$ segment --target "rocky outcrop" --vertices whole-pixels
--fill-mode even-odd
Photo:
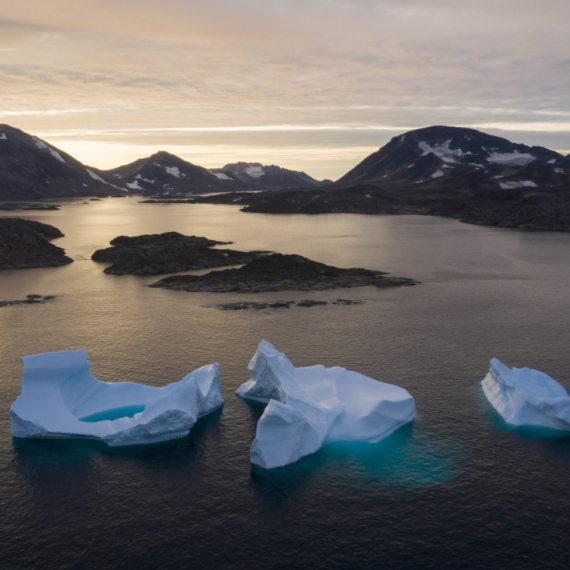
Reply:
[[[55,295],[49,295],[45,296],[34,294],[28,294],[25,299],[9,300],[0,301],[0,307],[20,305],[43,304],[56,298]]]
[[[130,274],[141,275],[156,275],[184,271],[204,269],[223,266],[245,264],[265,254],[264,252],[244,252],[228,249],[211,249],[216,245],[225,245],[232,242],[222,242],[208,239],[204,237],[186,236],[176,232],[136,236],[132,237],[120,236],[110,242],[112,247],[96,251],[92,256],[93,261],[112,263],[103,272],[118,275]]]
[[[50,225],[35,221],[16,218],[0,218],[0,269],[11,269],[32,268],[64,265],[74,261],[65,255],[65,251],[49,241],[63,236],[60,230]]]
[[[240,268],[211,272],[205,275],[187,275],[168,277],[149,286],[194,292],[228,292],[251,293],[292,290],[301,290],[305,291],[366,286],[386,287],[408,285],[414,285],[418,282],[408,278],[392,277],[383,272],[358,268],[342,269],[316,262],[299,255],[272,254],[252,261]]]

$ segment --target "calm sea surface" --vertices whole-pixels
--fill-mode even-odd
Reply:
[[[0,566],[4,568],[161,568],[303,568],[471,569],[568,568],[570,564],[570,438],[555,438],[507,428],[485,400],[479,384],[494,356],[509,366],[542,369],[570,390],[570,235],[482,228],[439,218],[341,215],[275,216],[242,213],[234,206],[190,205],[141,205],[134,199],[109,199],[99,202],[68,204],[61,211],[24,213],[25,217],[56,225],[66,236],[56,241],[76,262],[61,268],[0,271],[0,300],[21,298],[27,294],[58,295],[55,301],[41,305],[0,308]],[[87,349],[95,377],[105,381],[136,381],[162,387],[204,364],[219,362],[225,404],[222,411],[201,420],[186,439],[155,446],[115,449],[93,442],[15,440],[10,435],[9,406],[20,393],[21,355],[79,348]],[[262,337],[271,342],[297,366],[338,365],[405,388],[416,398],[417,419],[380,444],[332,444],[289,468],[268,472],[250,467],[249,449],[262,408],[250,406],[233,393],[249,377],[246,366]],[[234,242],[234,249],[260,249],[299,254],[327,264],[383,270],[422,281],[420,286],[383,290],[370,287],[326,292],[247,295],[175,292],[144,287],[158,278],[104,275],[103,265],[90,261],[91,254],[117,236],[174,231]],[[204,305],[241,300],[336,299],[340,297],[365,300],[364,305],[294,308],[275,311],[218,311]]]

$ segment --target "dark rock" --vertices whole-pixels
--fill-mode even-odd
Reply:
[[[342,298],[340,299],[335,300],[337,301],[333,301],[333,304],[338,305],[348,305],[363,304],[363,300],[354,300]]]
[[[297,306],[304,307],[310,307],[322,305],[328,305],[328,302],[324,301],[310,300],[302,300],[297,303]]]
[[[350,269],[341,269],[313,261],[298,255],[273,254],[253,260],[240,268],[211,272],[205,275],[185,275],[168,277],[150,285],[150,287],[157,287],[194,292],[228,292],[251,293],[290,290],[320,290],[374,285],[378,287],[385,287],[407,285],[416,285],[416,281],[405,278],[391,277],[382,272],[356,268]]]
[[[35,221],[16,218],[0,218],[0,269],[12,269],[57,266],[63,265],[73,262],[71,258],[67,257],[64,250],[50,243],[50,240],[64,236],[60,230],[52,226]]]
[[[223,266],[244,264],[265,254],[267,252],[244,252],[227,249],[211,249],[215,245],[225,245],[232,242],[221,242],[197,236],[185,236],[176,232],[129,237],[125,236],[119,236],[110,242],[113,247],[99,250],[92,255],[93,261],[112,263],[103,272],[110,274],[121,275],[125,274],[152,275],[210,268]]]
[[[44,296],[38,295],[27,295],[26,299],[11,300],[0,301],[0,307],[9,306],[19,305],[36,304],[42,304],[48,301],[52,300],[57,297],[53,295]]]
[[[290,308],[290,306],[296,302],[293,301],[278,301],[274,302],[247,302],[229,303],[213,305],[207,305],[207,307],[217,308],[221,310],[244,310],[251,309],[260,310],[280,308]]]

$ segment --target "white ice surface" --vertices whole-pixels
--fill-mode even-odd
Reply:
[[[415,401],[405,389],[378,381],[340,367],[326,368],[320,365],[296,369],[283,353],[279,353],[269,342],[263,340],[248,366],[252,378],[235,392],[243,398],[269,403],[258,423],[256,435],[251,447],[251,462],[268,469],[284,466],[295,462],[304,456],[315,452],[324,444],[336,441],[378,442],[415,417]]]
[[[176,177],[179,178],[181,173],[178,167],[165,167],[165,169],[167,173]]]
[[[500,182],[499,184],[502,189],[511,189],[527,187],[536,188],[539,186],[537,184],[531,181],[513,181],[511,182],[503,182],[505,183]]]
[[[94,179],[107,185],[117,189],[123,192],[128,192],[128,190],[117,186],[106,181],[95,173],[90,170],[86,168],[87,173],[91,176],[90,177]]]
[[[151,443],[185,437],[198,418],[223,405],[217,364],[210,364],[190,373],[181,380],[161,388],[128,382],[108,383],[99,381],[90,373],[86,350],[73,350],[22,357],[24,371],[21,386],[21,394],[12,405],[10,411],[13,436],[24,438],[89,438],[103,441],[110,446],[119,446]],[[103,412],[133,406],[145,406],[145,410],[131,417],[124,417],[114,420],[87,422],[80,419]]]
[[[460,149],[450,149],[449,146],[452,139],[451,139],[439,145],[432,146],[428,143],[419,141],[418,146],[422,152],[422,156],[425,156],[431,152],[446,162],[452,163],[456,162],[455,158],[459,158],[463,156],[464,152]]]
[[[539,371],[526,368],[509,368],[501,363],[498,359],[494,358],[490,362],[490,370],[482,382],[482,388],[487,399],[507,423],[517,426],[537,426],[566,431],[570,431],[570,397],[564,388],[557,382],[547,375]]]
[[[253,178],[257,178],[264,175],[266,174],[261,166],[248,166],[245,170],[246,174]]]
[[[216,173],[212,172],[212,174],[221,180],[232,180],[232,178],[228,176],[224,173],[220,172],[221,173]]]
[[[45,143],[39,139],[38,140],[36,137],[32,137],[37,147],[43,150],[47,150],[53,157],[64,163],[65,163],[65,161],[60,154]]]
[[[528,164],[532,162],[537,159],[533,155],[526,153],[519,153],[517,150],[513,153],[503,153],[491,152],[487,158],[488,162],[506,165],[515,166],[523,166]]]

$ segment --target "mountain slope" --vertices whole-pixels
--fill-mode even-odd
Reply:
[[[319,187],[331,183],[330,180],[319,181],[301,171],[295,171],[279,167],[275,165],[267,166],[257,163],[237,162],[239,163],[228,164],[221,168],[210,171],[221,177],[226,177],[241,181],[245,185],[245,189],[256,190],[269,190],[296,189],[314,187]]]
[[[469,223],[513,228],[570,231],[570,158],[544,148],[521,145],[471,129],[451,127],[431,127],[402,134],[368,157],[334,184],[317,190],[290,190],[271,193],[220,195],[210,198],[195,198],[195,202],[240,203],[243,211],[263,213],[308,213],[416,214],[452,217]]]
[[[239,180],[227,177],[220,177],[204,168],[193,164],[164,151],[160,151],[149,157],[140,159],[132,163],[115,168],[104,172],[105,177],[119,185],[124,186],[134,193],[149,195],[155,194],[174,195],[213,192],[225,192],[245,189],[243,184]]]
[[[21,200],[83,196],[94,196],[121,195],[126,194],[124,190],[104,180],[99,170],[84,165],[64,152],[38,138],[7,125],[0,125],[0,200]]]
[[[368,157],[336,182],[337,187],[365,183],[372,183],[380,185],[404,185],[415,184],[428,187],[463,186],[470,189],[486,187],[500,189],[518,188],[555,187],[568,183],[570,171],[563,155],[545,148],[513,143],[506,139],[487,134],[476,130],[456,127],[436,126],[407,132],[393,139],[386,145]]]

